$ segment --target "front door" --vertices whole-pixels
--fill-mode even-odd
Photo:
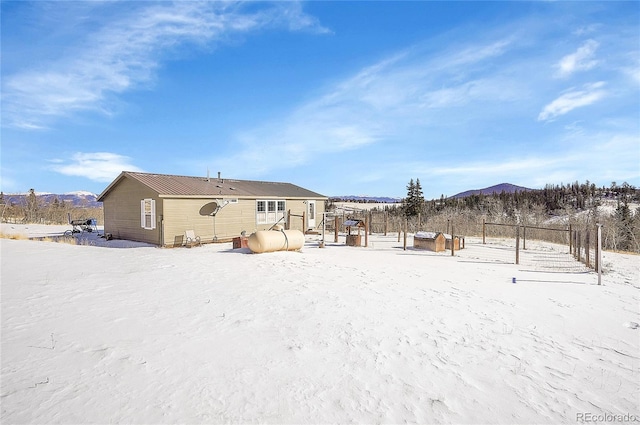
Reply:
[[[315,228],[316,224],[316,201],[314,200],[310,200],[307,202],[308,208],[307,207],[308,224],[308,228]]]

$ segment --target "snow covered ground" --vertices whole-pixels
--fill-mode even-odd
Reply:
[[[79,245],[26,240],[1,239],[1,423],[434,423],[570,423],[599,415],[626,415],[640,420],[640,275],[637,256],[604,252],[604,286],[597,286],[597,275],[574,262],[563,247],[531,243],[516,266],[506,240],[483,245],[467,237],[466,248],[455,255],[407,249],[394,236],[371,235],[369,248],[347,247],[327,235],[327,247],[318,249],[318,236],[309,237],[303,251],[253,254],[225,243],[192,248],[163,249],[90,236]],[[68,228],[2,225],[2,232],[53,237]]]

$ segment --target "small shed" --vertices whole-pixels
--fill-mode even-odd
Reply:
[[[445,240],[446,240],[445,249],[449,250],[451,249],[452,239],[454,248],[456,251],[461,249],[464,248],[464,237],[457,236],[453,236],[448,234],[444,234]]]
[[[445,251],[446,247],[446,242],[444,234],[439,232],[417,232],[414,236],[414,248],[427,250],[435,252],[440,252]]]
[[[347,228],[346,245],[349,246],[361,246],[361,229],[365,229],[364,230],[366,236],[366,225],[363,220],[355,219],[348,219],[342,224]],[[358,233],[352,235],[352,228],[357,228]]]

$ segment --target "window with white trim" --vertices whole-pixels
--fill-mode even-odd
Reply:
[[[284,222],[286,207],[286,202],[283,200],[256,200],[256,224],[272,224],[280,221]]]
[[[141,227],[148,230],[152,230],[156,228],[156,217],[155,200],[151,199],[142,199],[141,202]]]

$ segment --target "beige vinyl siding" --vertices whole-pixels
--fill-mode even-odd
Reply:
[[[183,235],[185,230],[193,229],[196,235],[200,236],[203,243],[207,243],[224,240],[239,236],[244,231],[248,235],[258,230],[266,230],[272,227],[274,223],[256,224],[257,210],[257,199],[238,199],[238,203],[230,203],[219,210],[215,217],[215,234],[214,230],[214,218],[210,216],[202,216],[198,213],[204,205],[215,200],[210,198],[165,198],[162,203],[163,207],[162,211],[163,217],[164,245],[169,246],[174,244],[175,237]],[[302,216],[306,210],[307,206],[301,198],[296,200],[268,197],[258,199],[261,200],[285,200],[285,212],[291,211],[292,215]],[[324,208],[324,200],[316,200],[316,224],[320,225]],[[302,217],[292,217],[290,225],[292,229],[303,230]]]
[[[240,200],[236,203],[230,203],[219,210],[215,217],[209,216],[203,216],[198,213],[205,204],[216,200],[203,198],[191,199],[179,198],[181,199],[164,199],[163,205],[164,221],[164,245],[172,245],[176,236],[183,235],[185,230],[193,229],[203,242],[215,242],[214,238],[221,239],[227,239],[238,236],[244,230],[249,234],[255,230],[255,200]],[[214,219],[215,221],[215,235],[214,232]]]
[[[288,200],[287,203],[286,208],[291,211],[292,216],[290,220],[289,227],[291,229],[303,231],[306,230],[303,225],[301,217],[304,213],[306,217],[306,204],[303,202],[307,200],[297,200]]]
[[[111,191],[103,201],[105,224],[104,232],[112,234],[115,239],[124,239],[145,242],[155,244],[159,244],[160,240],[160,217],[162,213],[162,200],[158,198],[156,194],[145,186],[131,179],[125,178],[119,184],[116,190]],[[147,230],[141,227],[141,199],[154,199],[156,203],[156,228],[152,230]]]

